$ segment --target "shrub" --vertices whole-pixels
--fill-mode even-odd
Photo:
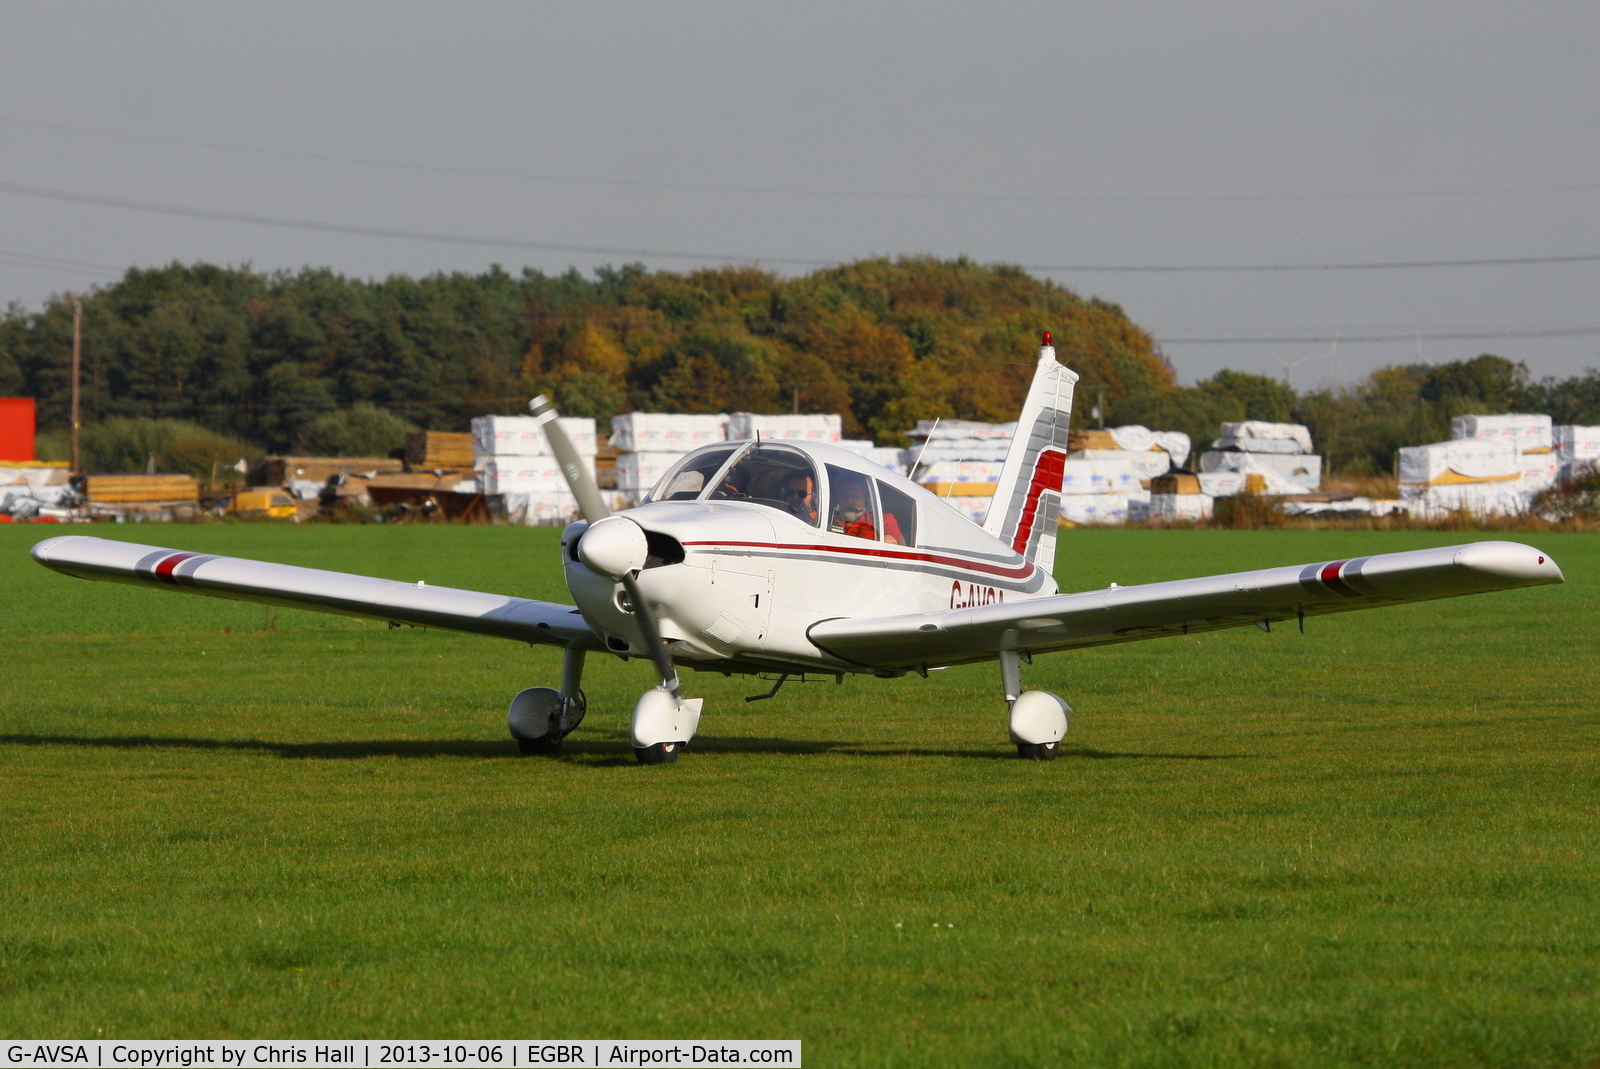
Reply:
[[[258,446],[181,419],[116,418],[82,426],[80,433],[81,468],[86,472],[125,473],[148,471],[153,463],[156,471],[187,474],[209,481],[217,471],[231,470],[238,460],[262,453]],[[55,460],[70,460],[70,430],[58,430],[39,436],[41,458]]]
[[[404,447],[407,434],[416,429],[414,425],[381,408],[365,403],[358,403],[351,408],[318,416],[303,426],[298,437],[299,448],[309,455],[377,457],[385,456]]]

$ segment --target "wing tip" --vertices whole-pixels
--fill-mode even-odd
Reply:
[[[1564,583],[1564,573],[1548,553],[1526,544],[1506,541],[1476,542],[1462,547],[1455,554],[1454,563],[1474,572],[1506,581],[1509,586],[1526,586]]]

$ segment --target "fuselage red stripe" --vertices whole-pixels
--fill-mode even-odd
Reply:
[[[1065,454],[1053,449],[1048,449],[1040,452],[1029,488],[1012,547],[1015,552],[1021,554],[1026,552],[1037,518],[1038,502],[1044,491],[1051,488],[1059,493],[1063,482]]]
[[[1031,562],[1016,568],[990,565],[957,558],[903,551],[881,550],[863,547],[828,546],[812,544],[791,544],[756,542],[693,541],[683,543],[687,546],[757,548],[785,551],[823,552],[921,562],[971,570],[1013,579],[1025,579],[1036,570]]]

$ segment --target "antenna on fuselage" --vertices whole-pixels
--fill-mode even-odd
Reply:
[[[927,437],[924,439],[924,443],[908,473],[908,477],[915,479],[917,470],[920,466],[922,458],[926,451],[930,442],[932,441],[938,425],[942,417],[936,417]]]

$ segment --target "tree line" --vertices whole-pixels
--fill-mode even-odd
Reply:
[[[1299,395],[1272,378],[1230,370],[1183,388],[1149,336],[1114,303],[1082,296],[1014,267],[917,257],[864,260],[789,279],[746,266],[654,273],[637,265],[549,275],[531,269],[358,280],[324,269],[269,273],[200,263],[130,270],[119,280],[83,295],[82,419],[104,465],[143,467],[142,450],[191,468],[238,450],[368,452],[413,428],[464,430],[473,415],[520,412],[533,393],[550,393],[565,413],[606,419],[626,410],[839,412],[848,435],[897,445],[919,418],[1014,419],[1029,380],[1040,329],[1052,330],[1060,358],[1081,375],[1072,416],[1077,426],[1134,422],[1187,432],[1203,447],[1225,418],[1308,422],[1335,471],[1385,471],[1397,446],[1448,437],[1448,419],[1464,411],[1547,410],[1561,421],[1600,422],[1600,382],[1595,375],[1533,384],[1523,367],[1491,355],[1447,365],[1383,369],[1356,386]],[[0,394],[36,397],[45,438],[55,442],[68,421],[72,308],[64,294],[32,312],[13,304],[0,319]]]

